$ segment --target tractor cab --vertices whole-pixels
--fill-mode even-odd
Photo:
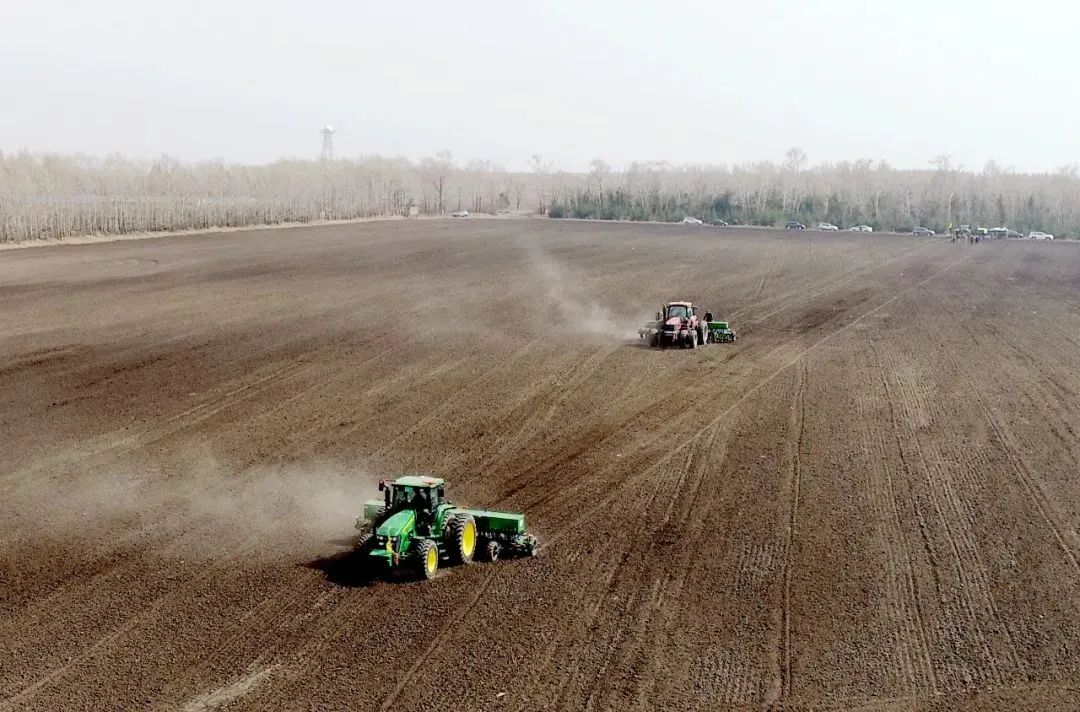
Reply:
[[[433,524],[440,507],[445,501],[445,486],[443,478],[410,475],[401,477],[391,482],[383,480],[379,484],[379,488],[384,494],[384,503],[385,511],[411,511],[415,513],[418,527],[429,528]]]
[[[384,493],[385,500],[387,507],[404,507],[413,504],[426,504],[425,508],[435,509],[445,496],[445,488],[443,479],[420,476],[403,476],[392,482],[382,481],[379,486]]]

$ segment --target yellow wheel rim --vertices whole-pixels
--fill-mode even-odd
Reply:
[[[427,553],[425,562],[425,566],[427,573],[434,573],[438,564],[438,553],[436,548],[432,547]]]
[[[476,532],[475,523],[470,521],[466,525],[462,534],[462,541],[463,555],[467,558],[472,556],[474,552],[476,543]]]

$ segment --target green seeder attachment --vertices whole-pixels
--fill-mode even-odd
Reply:
[[[356,519],[356,527],[362,534],[358,547],[363,562],[376,572],[408,567],[428,579],[434,576],[441,562],[468,564],[478,555],[489,561],[495,561],[504,556],[535,556],[539,542],[526,531],[524,514],[462,508],[446,500],[444,479],[424,476],[403,476],[392,482],[380,482],[384,499],[365,501],[362,515]]]
[[[728,321],[708,321],[709,337],[709,341],[713,343],[719,343],[734,342],[736,339],[736,334],[729,326]]]

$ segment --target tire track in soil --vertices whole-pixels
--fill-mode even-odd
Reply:
[[[1028,684],[983,686],[950,692],[939,691],[881,698],[853,697],[830,701],[824,704],[811,703],[813,709],[840,712],[882,712],[918,709],[1037,709],[1030,706],[1030,700],[1017,700],[1020,705],[997,706],[974,706],[980,697],[991,702],[995,695],[1008,692],[1068,693],[1059,700],[1048,697],[1047,701],[1051,706],[1045,709],[1064,710],[1073,708],[1062,705],[1080,700],[1080,685],[1033,682]],[[944,707],[944,703],[953,703],[948,707]],[[919,706],[912,707],[913,702]]]
[[[749,301],[753,304],[756,304],[765,282],[769,276],[781,251],[781,246],[777,245],[757,286]],[[738,312],[732,315],[737,316]]]
[[[1064,556],[1074,570],[1080,573],[1080,563],[1077,558],[1076,550],[1080,548],[1079,537],[1066,526],[1057,521],[1052,505],[1038,485],[1034,476],[1006,424],[999,422],[987,405],[982,393],[971,379],[964,372],[950,352],[945,352],[954,366],[962,376],[964,382],[973,395],[982,415],[990,426],[1009,461],[1043,520],[1053,535]]]
[[[188,595],[203,582],[208,580],[215,573],[244,559],[249,550],[237,552],[227,560],[219,560],[204,568],[201,573],[184,580],[183,585],[157,597],[140,611],[128,617],[122,624],[93,642],[84,646],[75,654],[68,658],[66,662],[47,671],[34,682],[26,686],[17,692],[0,701],[0,712],[9,712],[18,709],[17,705],[26,701],[62,677],[75,667],[88,661],[115,641],[135,629],[170,604]],[[246,545],[251,543],[253,536]]]
[[[887,374],[891,373],[893,369],[887,367],[876,345],[871,341],[871,349],[877,361],[881,385],[886,397],[896,450],[911,491],[910,504],[916,516],[922,545],[933,579],[936,599],[940,605],[950,609],[950,602],[944,594],[948,588],[941,579],[942,572],[946,570],[931,539],[931,528],[915,494],[914,486],[918,479],[925,479],[931,489],[934,484],[924,461],[905,444],[905,438],[909,438],[908,429],[904,424],[906,415],[898,412],[905,408],[902,398],[890,388]],[[920,615],[924,639],[929,642],[937,642],[936,632],[923,622],[926,618],[925,613]],[[931,678],[931,687],[935,690],[939,689],[939,677],[932,659],[927,662]],[[944,526],[941,510],[937,510],[938,517]],[[924,477],[918,478],[917,469],[922,469]],[[943,534],[952,543],[947,528]],[[948,638],[948,630],[942,633]],[[911,422],[908,414],[906,422]],[[957,558],[957,567],[961,566]],[[961,611],[954,612],[961,615]]]
[[[969,641],[976,646],[978,662],[972,664],[969,652],[948,667],[954,671],[960,670],[965,685],[975,678],[987,678],[995,684],[1005,684],[1007,676],[998,663],[1007,659],[1014,675],[1023,675],[1025,667],[1007,625],[999,618],[987,571],[975,535],[980,529],[975,517],[974,506],[961,492],[978,492],[981,484],[977,475],[983,455],[979,449],[955,447],[959,437],[945,439],[944,443],[923,443],[923,431],[932,432],[950,427],[952,421],[931,396],[932,380],[919,374],[901,349],[887,349],[884,359],[876,347],[872,347],[881,365],[883,386],[889,387],[884,372],[890,375],[898,392],[889,399],[904,415],[899,421],[894,420],[894,431],[903,434],[920,466],[926,485],[926,493],[948,547],[958,585],[954,587],[943,586],[939,580],[938,601],[947,613],[940,634],[951,642],[954,654],[961,655],[961,642]],[[957,378],[963,377],[948,348],[942,348]],[[949,569],[937,568],[934,576],[939,576]],[[987,634],[986,622],[995,635]]]
[[[865,425],[877,421],[875,410],[868,404],[865,396],[860,394],[856,408],[859,417],[862,446],[870,463],[867,488],[884,554],[888,563],[885,578],[886,586],[893,608],[900,611],[900,630],[893,643],[901,649],[904,683],[912,693],[920,692],[920,678],[928,681],[932,691],[935,685],[933,664],[928,643],[929,634],[921,604],[909,539],[897,503],[897,491],[883,434]],[[873,387],[876,383],[870,382],[866,386]],[[877,387],[884,385],[878,380]]]
[[[606,346],[595,350],[582,360],[575,354],[570,354],[544,378],[535,382],[521,394],[512,405],[499,414],[500,434],[490,446],[491,453],[483,455],[484,443],[479,443],[448,463],[452,469],[466,471],[462,481],[467,482],[471,479],[468,473],[472,472],[481,477],[531,431],[535,430],[554,416],[564,395],[573,391],[579,385],[588,380],[619,347]],[[467,465],[469,458],[479,454],[482,458],[477,464]]]
[[[379,706],[379,712],[385,712],[393,707],[403,691],[411,684],[422,666],[429,663],[431,659],[439,653],[450,635],[464,618],[468,615],[485,595],[488,589],[501,570],[493,566],[490,571],[476,588],[475,593],[457,613],[450,616],[449,620],[443,625],[432,641],[405,672],[400,676],[397,684]]]
[[[614,617],[613,628],[598,667],[580,696],[585,699],[585,710],[594,709],[614,657],[620,650],[627,629],[622,623],[630,619],[639,625],[647,625],[655,608],[646,605],[653,597],[648,595],[649,563],[657,542],[656,530],[666,527],[678,501],[682,485],[697,461],[699,438],[695,436],[687,445],[682,466],[670,469],[670,474],[657,478],[651,494],[642,508],[642,519],[650,523],[645,526],[635,528],[634,533],[623,541],[625,547],[618,564],[607,578],[607,584],[586,619],[584,627],[589,631],[594,628],[601,613],[608,611],[602,604],[612,593],[631,561],[639,562],[629,577],[631,581],[630,592]],[[659,526],[654,527],[648,514],[652,512],[660,494],[671,479],[675,481]],[[555,709],[580,709],[579,702],[566,700],[576,676],[572,675],[563,686]],[[580,644],[575,650],[571,670],[581,670],[580,661],[586,651]],[[710,449],[714,440],[710,437],[705,450]],[[635,608],[636,614],[630,615]]]
[[[1006,347],[1025,363],[1025,373],[1032,374],[1026,379],[1012,378],[1006,387],[1019,386],[1020,396],[1030,403],[1036,404],[1053,418],[1046,417],[1042,422],[1062,446],[1054,454],[1055,458],[1068,459],[1075,470],[1080,463],[1080,432],[1072,425],[1080,416],[1077,408],[1068,409],[1064,404],[1078,402],[1077,395],[1080,390],[1080,380],[1068,370],[1057,365],[1056,360],[1062,357],[1060,351],[1052,350],[1040,353],[1020,335],[1002,333],[1000,324],[992,322],[982,322],[986,332],[996,336],[992,350],[988,349],[975,331],[964,323],[963,328],[977,349],[1001,355]],[[1023,438],[1009,429],[1009,434],[1014,438],[1017,452],[1039,452],[1043,445],[1039,442]],[[1028,470],[1034,472],[1040,468],[1028,462]],[[1068,513],[1059,513],[1059,518],[1069,520]],[[987,412],[993,413],[994,408],[987,408]],[[1080,343],[1070,338],[1069,343]],[[1057,327],[1052,321],[1050,327]]]
[[[379,706],[380,712],[384,712],[394,706],[402,694],[414,681],[421,667],[432,662],[443,649],[448,639],[486,594],[495,579],[505,569],[492,567],[477,586],[475,593],[462,608],[453,615],[441,626],[431,642],[405,673],[400,676],[394,688]],[[606,578],[602,591],[609,592],[620,573],[627,565],[634,553],[634,549],[629,540],[624,540],[622,554],[617,564]],[[592,608],[589,620],[594,621],[603,608],[598,604]],[[655,498],[660,489],[659,483],[651,496]],[[553,652],[558,647],[559,639],[552,643]],[[607,593],[601,593],[598,600],[606,598]],[[555,705],[559,706],[562,695]],[[499,501],[491,506],[499,506]],[[564,632],[563,641],[568,633]],[[564,692],[568,686],[563,686]]]
[[[694,434],[692,438],[698,437],[708,429],[723,421],[740,407],[750,398],[803,358],[837,336],[850,330],[867,318],[887,307],[963,263],[968,257],[966,256],[940,268],[927,277],[901,291],[881,304],[866,311],[851,321],[819,339],[773,371],[747,390],[731,405],[723,410]],[[621,489],[649,477],[655,469],[664,464],[679,451],[677,447],[671,451],[652,467],[626,479],[609,495],[578,518],[567,527],[541,545],[541,550],[554,545],[602,508],[608,506],[613,499],[619,495]]]
[[[637,628],[646,628],[658,607],[649,605],[656,597],[658,592],[649,585],[650,561],[654,556],[659,538],[656,533],[667,529],[673,513],[680,502],[696,501],[692,496],[683,500],[684,486],[691,471],[704,469],[700,463],[706,462],[715,441],[717,428],[714,428],[705,443],[702,456],[698,457],[698,439],[688,445],[683,465],[680,467],[659,525],[654,527],[652,518],[648,518],[649,526],[638,528],[645,540],[644,546],[631,546],[630,551],[639,552],[640,562],[632,591],[616,618],[617,624],[606,653],[588,689],[585,710],[592,710],[595,706],[603,685],[607,680],[607,672],[616,654],[621,651],[627,626],[619,624],[631,619]],[[646,515],[651,512],[658,496],[664,488],[664,478],[659,478],[652,496],[643,511]],[[631,611],[636,608],[636,613],[632,615]]]
[[[294,375],[304,364],[286,362],[265,376],[199,403],[161,421],[150,424],[133,433],[119,438],[110,438],[95,448],[82,449],[75,455],[65,454],[57,455],[26,470],[22,479],[30,479],[32,475],[49,470],[54,470],[63,463],[77,460],[80,466],[84,466],[98,459],[102,465],[105,461],[100,459],[118,450],[142,448],[186,428],[198,425],[230,405],[235,405],[237,401],[223,402],[228,398],[244,392],[244,399],[255,397],[273,385],[264,385],[282,376],[287,377]],[[181,421],[181,425],[165,430],[161,425],[169,425]],[[199,412],[217,403],[218,407],[204,413]],[[198,417],[191,419],[187,417],[199,413]]]
[[[442,651],[447,640],[476,605],[502,570],[493,568],[479,585],[478,592],[462,610],[439,629],[438,633],[413,666],[399,681],[391,695],[381,705],[380,710],[389,709],[399,699],[401,694],[415,679],[421,665],[431,663]],[[601,604],[612,592],[631,562],[643,557],[634,545],[652,532],[641,530],[620,542],[620,554],[616,564],[604,578],[594,594],[580,600],[596,600],[595,604],[589,606],[585,619],[585,629],[591,629],[601,614],[607,611]],[[549,644],[546,656],[553,657],[561,647],[575,651],[577,660],[584,652],[580,646],[566,645],[574,631],[566,630]],[[684,466],[675,471],[676,486],[667,508],[666,521],[673,509],[675,498],[680,489],[678,484],[685,480],[686,473],[694,459],[692,450],[687,453]],[[615,642],[609,648],[609,656],[604,658],[601,673],[597,675],[589,689],[589,698],[595,701],[596,691],[603,677],[602,671],[608,666],[621,638],[622,629],[617,629]],[[657,480],[644,511],[650,511],[670,477],[666,476]],[[554,703],[554,708],[578,709],[575,703],[565,702],[565,695],[571,686],[569,679]],[[639,599],[639,591],[631,596],[621,608],[626,614]],[[608,551],[609,556],[615,552]]]
[[[534,339],[516,351],[507,359],[497,360],[493,366],[482,373],[476,379],[470,380],[443,399],[421,419],[417,421],[408,429],[389,441],[375,452],[374,457],[378,458],[393,450],[402,440],[412,437],[423,428],[432,422],[441,417],[455,404],[459,404],[463,395],[476,388],[477,383],[481,384],[485,383],[488,377],[499,370],[505,369],[524,356],[540,339]],[[555,378],[553,373],[541,382],[540,390]],[[571,356],[566,358],[571,361]]]
[[[823,286],[841,286],[848,283],[862,274],[877,267],[881,267],[889,262],[883,263],[879,256],[872,256],[862,261],[846,267],[837,274],[832,274],[819,278],[810,280],[806,283],[793,285],[791,291],[777,291],[770,294],[763,300],[759,302],[754,298],[745,306],[732,313],[730,320],[739,316],[752,309],[772,308],[770,312],[757,315],[754,321],[758,322],[763,321],[766,317],[802,301],[802,297],[808,292]],[[774,266],[770,265],[769,274]],[[783,248],[778,246],[778,250]]]
[[[807,367],[804,360],[800,360],[796,378],[795,395],[792,408],[791,431],[796,434],[793,441],[789,446],[789,486],[788,517],[784,540],[784,555],[781,575],[782,583],[781,612],[779,630],[778,657],[778,675],[766,704],[772,704],[790,698],[792,689],[792,652],[791,633],[792,623],[791,600],[791,583],[795,544],[798,534],[798,521],[801,492],[801,456],[804,445],[806,409],[805,402]]]
[[[769,318],[798,304],[817,300],[820,296],[852,282],[868,274],[888,267],[899,262],[905,261],[917,254],[928,250],[927,246],[921,244],[883,262],[879,259],[869,259],[865,262],[847,269],[837,276],[832,275],[798,287],[790,292],[767,299],[762,304],[753,304],[735,313],[739,314],[752,308],[764,308],[776,306],[765,313],[758,313],[746,323],[750,325],[766,322]]]
[[[945,410],[932,396],[933,384],[929,374],[919,373],[909,356],[901,349],[892,350],[892,356],[897,366],[893,372],[896,381],[908,395],[903,402],[920,404],[919,416],[928,416],[927,426],[912,434],[919,441],[920,453],[926,453],[925,461],[934,474],[932,480],[938,485],[948,516],[945,523],[953,530],[953,539],[957,544],[957,562],[964,604],[973,622],[972,628],[981,640],[981,650],[995,685],[1007,682],[998,664],[1000,659],[1007,659],[1015,673],[1023,676],[1025,667],[1006,622],[1000,619],[992,591],[990,579],[977,539],[977,532],[981,531],[975,512],[977,502],[961,493],[977,493],[982,483],[979,473],[987,471],[986,457],[981,448],[960,447],[961,437],[950,438],[921,447],[922,429],[946,429],[944,423],[951,420]],[[950,349],[942,347],[948,361],[953,365],[955,377],[963,377],[967,374],[959,368]],[[1001,630],[1001,640],[995,642],[983,622],[988,622],[990,632]],[[995,653],[1003,647],[1001,657]]]
[[[894,302],[911,291],[920,287],[936,277],[958,265],[959,261],[946,266],[885,302],[862,314],[851,322],[819,340],[749,390],[734,404],[688,438],[686,447],[694,445],[707,429],[716,426],[747,399],[791,366],[799,362],[811,351],[837,335],[850,329],[867,317]],[[541,549],[554,545],[571,531],[580,521],[590,519],[592,515],[601,508],[609,506],[614,499],[621,494],[625,487],[649,477],[658,469],[669,461],[681,448],[676,448],[654,465],[638,475],[631,477],[631,481],[622,484],[599,504],[590,510],[574,524],[544,542]],[[637,598],[632,598],[629,605]]]
[[[700,456],[695,449],[707,437],[715,438],[717,432],[724,430],[722,421],[718,421],[714,430],[710,432],[699,432],[692,443],[684,449],[683,455],[689,458],[691,462],[697,462],[708,461],[708,455]],[[655,619],[650,617],[643,628],[633,627],[619,630],[619,634],[626,637],[618,638],[623,643],[620,647],[625,648],[630,644],[636,641],[643,631],[660,628]],[[549,422],[553,415],[551,410],[545,410],[537,408],[538,413],[522,413],[526,416],[523,422],[522,430],[526,427],[538,429],[544,429],[544,423]],[[635,603],[630,609],[646,607],[662,593],[658,590],[643,587],[634,590],[639,591]],[[689,404],[682,411],[687,419],[706,408],[711,408],[715,413],[716,405]],[[446,639],[441,642],[437,640],[432,642],[435,647],[435,657],[445,656],[450,649],[444,646],[451,635],[445,628]],[[598,706],[602,705],[605,698],[602,691],[595,692],[594,703]],[[503,452],[513,450],[513,444],[522,442],[519,437],[502,446]],[[619,659],[615,657],[608,659],[608,669],[615,669]],[[662,478],[665,487],[670,485],[671,480],[669,474]],[[708,469],[701,469],[701,482],[709,475]],[[616,572],[621,579],[625,578],[627,568]],[[471,612],[467,610],[460,615],[459,622],[465,619]],[[622,401],[611,406],[611,410],[619,410],[622,406]],[[629,484],[623,491],[623,495],[629,494],[632,488]],[[243,640],[238,638],[237,647],[244,648]],[[794,345],[798,341],[794,339],[789,342]],[[536,489],[527,485],[528,491]],[[197,671],[191,677],[198,677]],[[686,477],[684,468],[682,476]],[[628,398],[626,402],[634,402]],[[489,582],[487,590],[491,590]],[[677,490],[682,485],[676,485]],[[686,571],[680,571],[684,576]],[[221,655],[228,656],[227,652]],[[677,467],[673,471],[679,471]],[[643,582],[647,579],[639,579]],[[675,404],[681,406],[685,404]],[[642,485],[647,484],[642,481]]]
[[[589,520],[598,511],[609,506],[628,486],[635,485],[649,477],[685,447],[693,444],[710,428],[716,427],[747,400],[786,370],[800,361],[812,351],[836,336],[849,330],[865,319],[960,264],[963,259],[945,266],[877,306],[863,313],[852,321],[818,340],[748,390],[733,404],[686,439],[686,445],[671,450],[651,467],[616,484],[610,494],[580,517],[541,544],[541,551],[556,544],[583,522]]]
[[[235,620],[230,633],[221,635],[213,646],[209,647],[196,663],[174,674],[169,685],[161,690],[159,696],[164,699],[178,699],[185,691],[185,686],[195,689],[202,681],[215,679],[214,671],[219,668],[235,667],[236,661],[241,661],[254,650],[258,651],[247,666],[254,667],[271,659],[287,643],[273,634],[288,623],[305,615],[310,615],[313,608],[317,609],[320,605],[310,606],[311,597],[324,583],[318,579],[312,579],[300,586],[284,589],[284,596],[278,588],[275,597],[257,604]],[[278,643],[258,645],[258,641],[274,640]],[[324,594],[323,599],[331,594]]]
[[[686,580],[693,568],[691,563],[696,553],[685,546],[677,556],[678,561],[673,566],[670,557],[655,552],[658,543],[667,544],[667,537],[660,538],[654,531],[644,560],[659,558],[659,562],[650,562],[661,571],[657,577],[659,584],[652,596],[651,609],[660,613],[661,618],[650,630],[651,616],[639,624],[639,642],[635,649],[628,652],[626,657],[635,661],[630,667],[630,679],[635,681],[634,689],[627,691],[627,696],[636,699],[640,707],[646,707],[648,699],[655,699],[655,688],[665,661],[661,652],[670,635],[669,630],[673,620],[672,609],[682,598]],[[677,483],[660,526],[659,531],[680,531],[686,541],[697,541],[705,526],[707,510],[701,507],[676,505],[699,502],[701,490],[708,474],[717,468],[712,464],[718,459],[722,465],[726,457],[727,445],[726,433],[722,443],[723,448],[719,459],[713,456],[722,427],[718,425],[712,429],[696,463],[685,471],[693,474],[693,480],[687,488],[685,478]],[[727,700],[739,699],[742,692],[739,676],[731,675],[724,695]]]

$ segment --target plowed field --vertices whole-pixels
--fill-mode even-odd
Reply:
[[[1080,250],[1071,244],[999,242],[968,246],[909,237],[501,220],[376,223],[0,251],[0,710],[426,710],[1011,709],[1080,708]],[[351,575],[352,518],[379,478],[419,470],[446,477],[454,499],[473,505],[524,511],[544,546],[538,558],[447,569],[434,582],[382,581],[366,586]],[[694,299],[734,324],[739,341],[690,351],[643,348],[635,330],[666,299]]]

